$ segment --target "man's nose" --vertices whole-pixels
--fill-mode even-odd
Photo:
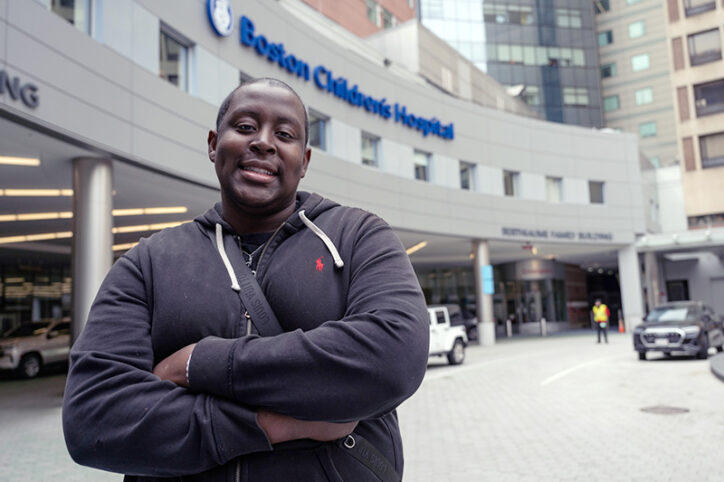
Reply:
[[[273,140],[274,140],[272,129],[266,128],[262,128],[258,130],[256,135],[252,141],[250,145],[251,149],[258,152],[272,153],[276,151]]]

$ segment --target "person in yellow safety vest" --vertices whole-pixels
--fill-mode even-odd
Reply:
[[[594,307],[592,309],[594,321],[597,326],[597,332],[598,338],[597,343],[601,343],[601,333],[603,333],[604,337],[606,343],[608,343],[607,334],[607,330],[608,322],[610,315],[610,310],[606,305],[602,303],[600,299],[596,299]]]

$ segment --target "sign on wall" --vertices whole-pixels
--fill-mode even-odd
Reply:
[[[12,77],[5,70],[0,70],[0,96],[4,96],[6,94],[14,101],[20,100],[23,104],[30,108],[36,108],[39,104],[38,87],[30,82],[23,82],[18,76]]]
[[[243,46],[254,50],[258,55],[267,59],[270,63],[277,64],[279,68],[306,81],[313,81],[317,88],[334,96],[354,107],[362,109],[385,120],[391,119],[409,128],[417,130],[425,137],[432,135],[448,140],[454,139],[454,123],[444,123],[435,117],[425,116],[409,111],[407,106],[368,94],[358,84],[343,76],[335,74],[332,70],[321,64],[312,66],[306,61],[287,51],[283,43],[270,41],[265,35],[257,34],[255,24],[247,17],[242,15],[239,20],[240,30],[240,41]],[[230,35],[233,30],[233,14],[228,0],[207,0],[207,13],[212,29],[218,36],[225,37]]]

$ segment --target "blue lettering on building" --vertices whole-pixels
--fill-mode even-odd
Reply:
[[[423,136],[433,135],[450,140],[454,139],[454,126],[452,122],[446,125],[435,117],[429,118],[408,111],[406,106],[397,103],[393,105],[384,98],[378,98],[363,92],[357,84],[342,76],[335,76],[333,72],[321,64],[312,70],[308,63],[287,52],[283,43],[273,43],[263,35],[255,33],[255,25],[247,16],[240,16],[240,40],[242,45],[254,49],[257,54],[276,64],[290,73],[307,81],[313,80],[316,87],[333,95],[355,107],[361,108],[370,113],[386,119],[394,118],[394,122],[402,124],[410,128],[418,130]]]

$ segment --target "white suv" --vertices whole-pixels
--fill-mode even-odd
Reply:
[[[70,347],[70,319],[45,320],[31,323],[22,324],[4,333],[0,339],[0,370],[15,370],[18,375],[23,378],[33,378],[37,376],[43,366],[53,363],[68,361]]]

